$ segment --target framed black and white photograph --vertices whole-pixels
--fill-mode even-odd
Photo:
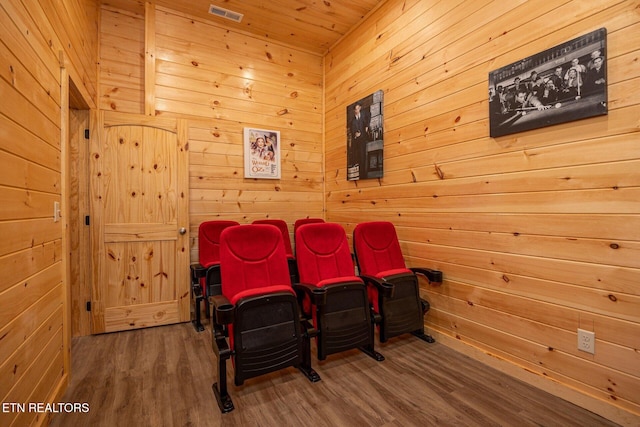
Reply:
[[[363,179],[379,178],[383,177],[383,91],[380,90],[351,104],[346,108],[347,120],[347,180],[351,181]]]
[[[249,128],[244,128],[244,136],[243,140],[244,146],[244,178],[281,179],[280,146],[280,131]]]
[[[496,70],[489,72],[490,136],[496,137],[585,118],[607,114],[607,71],[606,28],[601,28],[594,31]]]

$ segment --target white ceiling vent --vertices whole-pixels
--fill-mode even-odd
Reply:
[[[240,23],[244,15],[215,5],[211,4],[209,10],[210,14],[228,19],[238,23]]]

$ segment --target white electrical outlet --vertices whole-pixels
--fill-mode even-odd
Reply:
[[[54,222],[59,222],[61,217],[60,204],[60,202],[55,201],[54,204]]]
[[[578,350],[590,353],[595,355],[595,334],[594,332],[578,329]]]

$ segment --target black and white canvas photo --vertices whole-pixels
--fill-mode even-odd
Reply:
[[[606,28],[601,28],[577,38],[496,70],[489,73],[490,135],[495,137],[595,116],[607,114],[607,71]]]
[[[383,92],[380,90],[347,106],[347,180],[355,180],[377,178],[383,177]]]

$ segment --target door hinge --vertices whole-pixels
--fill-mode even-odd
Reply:
[[[85,217],[85,225],[88,226],[90,225],[90,217],[91,216],[87,215]]]
[[[91,301],[87,301],[86,304],[86,311],[90,312],[91,310]]]
[[[85,129],[84,132],[84,138],[88,140],[90,139],[90,133],[89,129]]]

